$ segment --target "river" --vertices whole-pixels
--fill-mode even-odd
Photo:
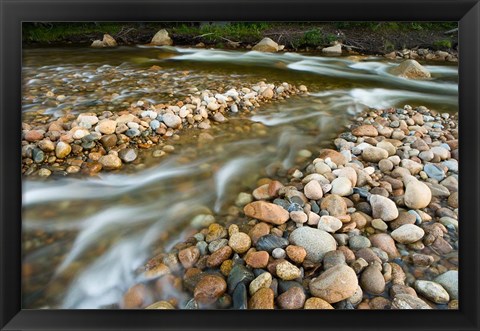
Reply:
[[[231,114],[227,123],[215,126],[208,132],[215,138],[210,142],[198,142],[198,132],[184,132],[169,142],[176,150],[162,159],[146,153],[141,164],[129,166],[123,172],[111,173],[104,172],[96,177],[54,175],[46,180],[23,177],[23,281],[22,308],[99,308],[114,307],[128,288],[139,281],[141,268],[150,257],[169,248],[192,232],[202,215],[212,214],[217,221],[235,219],[230,208],[240,192],[249,192],[256,187],[257,180],[265,176],[280,178],[293,168],[313,159],[320,148],[332,145],[333,138],[339,133],[352,115],[369,107],[380,108],[424,105],[437,111],[454,113],[458,111],[458,66],[445,63],[426,63],[425,67],[432,73],[432,79],[419,81],[403,79],[389,74],[389,69],[399,63],[376,57],[324,57],[317,54],[268,53],[160,47],[121,47],[113,49],[33,48],[23,50],[23,87],[22,110],[25,121],[38,116],[48,118],[85,112],[120,111],[141,99],[154,103],[166,103],[205,89],[214,89],[231,81],[247,85],[260,81],[306,85],[310,93],[266,105],[248,114]],[[66,98],[53,101],[43,97],[48,90]],[[158,70],[149,70],[153,66],[158,66]]]

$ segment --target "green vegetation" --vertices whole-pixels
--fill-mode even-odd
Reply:
[[[371,29],[375,31],[378,30],[407,31],[412,30],[416,31],[425,30],[434,30],[432,31],[449,30],[458,27],[458,22],[336,22],[335,25],[338,29],[343,29],[364,28]]]
[[[440,40],[437,40],[432,44],[438,48],[448,48],[448,49],[452,48],[452,41],[448,39],[444,39]]]
[[[56,42],[66,40],[72,36],[90,34],[100,34],[107,33],[112,35],[117,33],[123,28],[123,23],[46,23],[25,23],[23,26],[23,41],[44,42]]]
[[[258,23],[243,23],[219,24],[212,24],[196,25],[182,24],[177,26],[173,26],[171,30],[172,35],[184,36],[185,37],[202,39],[211,43],[224,42],[226,38],[233,41],[244,41],[257,40],[261,38],[265,30],[271,27],[271,23],[262,22]]]

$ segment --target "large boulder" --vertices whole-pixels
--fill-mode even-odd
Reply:
[[[336,44],[336,45],[324,48],[322,50],[323,53],[333,55],[341,55],[342,53],[342,45],[340,44]]]
[[[430,78],[431,76],[430,72],[417,62],[417,61],[409,59],[404,61],[397,66],[391,69],[390,73],[397,76],[405,78],[414,79],[419,79]]]
[[[151,41],[151,44],[158,46],[169,46],[173,44],[173,40],[170,37],[168,33],[165,29],[161,29],[155,34]]]
[[[103,39],[104,40],[96,40],[92,42],[91,47],[96,48],[100,48],[115,47],[117,46],[117,42],[116,41],[112,36],[108,34],[104,34]]]
[[[279,45],[271,39],[267,37],[264,37],[260,42],[255,45],[252,49],[256,51],[267,52],[277,52],[279,49]]]

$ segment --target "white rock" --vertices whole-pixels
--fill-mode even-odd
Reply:
[[[370,203],[372,207],[372,213],[374,218],[379,218],[386,222],[391,221],[397,218],[399,214],[398,210],[394,202],[388,198],[380,195],[372,195],[370,198]]]
[[[422,239],[425,233],[423,229],[413,224],[404,224],[392,232],[391,233],[391,237],[396,241],[403,244],[408,244],[416,242],[421,239]]]
[[[404,198],[405,205],[412,209],[419,209],[427,207],[431,203],[432,194],[430,188],[424,183],[417,180],[409,181],[406,187]]]
[[[319,229],[327,232],[334,233],[342,227],[343,223],[337,218],[332,216],[326,215],[320,217],[317,227]]]

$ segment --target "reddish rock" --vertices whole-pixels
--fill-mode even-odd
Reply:
[[[147,290],[144,284],[137,284],[130,288],[124,295],[120,304],[121,308],[126,309],[134,309],[141,308],[145,305],[147,298]]]
[[[306,250],[302,247],[293,245],[290,245],[286,247],[286,252],[288,256],[294,263],[301,264],[304,260],[307,254]]]
[[[233,252],[232,248],[229,246],[224,246],[216,251],[208,257],[207,262],[207,266],[210,268],[216,267],[221,265],[225,260],[229,259]]]
[[[198,303],[209,304],[213,303],[220,297],[224,294],[227,288],[227,285],[225,281],[222,277],[214,275],[207,275],[202,278],[197,284],[194,291],[194,298]]]
[[[288,211],[279,206],[275,204],[263,201],[256,201],[246,205],[244,208],[244,212],[246,216],[270,223],[280,225],[284,223],[289,219],[289,215]]]
[[[245,262],[250,266],[253,268],[264,268],[268,265],[269,257],[269,253],[265,251],[259,251],[255,252],[252,252],[247,254],[245,258]]]
[[[26,131],[24,138],[25,136],[25,140],[32,142],[38,141],[44,138],[44,131],[42,130],[31,130],[27,132]]]
[[[181,250],[178,254],[178,258],[182,264],[185,269],[187,269],[193,267],[196,262],[197,262],[200,256],[200,252],[198,248],[194,246]]]
[[[282,309],[299,309],[303,308],[305,302],[306,296],[302,288],[296,286],[291,288],[279,296],[278,295],[277,302],[278,306]]]
[[[372,125],[362,125],[360,126],[355,128],[351,131],[353,135],[358,136],[365,136],[374,137],[378,136],[378,132],[376,128]]]

